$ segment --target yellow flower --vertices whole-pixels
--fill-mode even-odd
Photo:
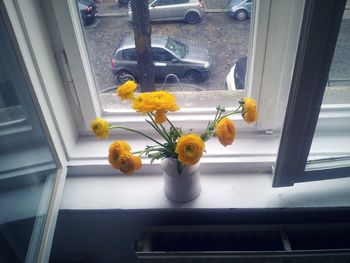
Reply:
[[[138,112],[145,113],[149,113],[157,110],[161,110],[165,112],[168,111],[175,111],[179,109],[178,105],[176,103],[176,97],[173,95],[165,91],[157,91],[159,92],[155,92],[143,93],[139,95],[133,100],[132,105],[133,109],[134,109]]]
[[[254,99],[250,98],[245,98],[242,106],[243,108],[242,115],[245,121],[249,124],[255,122],[257,119],[257,115],[258,115],[256,107],[256,103]]]
[[[119,169],[119,161],[120,155],[121,155],[126,152],[129,152],[131,149],[129,144],[124,141],[116,141],[112,143],[109,148],[109,153],[108,158],[109,162],[113,168],[118,169]]]
[[[122,100],[128,99],[132,99],[134,95],[134,91],[136,90],[137,86],[137,85],[134,81],[130,80],[129,80],[119,87],[116,91],[118,95],[121,99]]]
[[[232,144],[235,138],[236,132],[236,128],[233,122],[227,117],[225,117],[216,124],[216,135],[218,138],[221,144],[225,146],[230,145]]]
[[[108,138],[109,134],[109,123],[105,120],[100,118],[96,118],[90,125],[90,127],[92,131],[96,136],[98,138],[102,138],[100,139],[107,138]]]
[[[155,107],[150,95],[152,93],[143,93],[139,95],[132,101],[132,108],[138,112],[145,113],[149,113],[153,111],[154,111]]]
[[[179,109],[178,105],[176,103],[176,97],[170,93],[169,93],[165,91],[159,91],[157,92],[153,92],[151,93],[152,101],[154,105],[154,110],[173,111],[175,111]]]
[[[158,124],[161,124],[166,121],[167,118],[165,112],[162,110],[156,110],[155,118],[155,122]]]
[[[140,169],[142,164],[141,161],[140,157],[134,156],[129,152],[124,152],[119,158],[119,167],[120,171],[126,174],[131,174],[136,170]]]
[[[192,165],[196,164],[200,159],[202,156],[205,149],[205,145],[201,138],[196,134],[189,134],[181,136],[178,140],[175,151],[178,155],[178,158],[183,164]]]

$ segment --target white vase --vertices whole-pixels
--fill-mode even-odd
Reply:
[[[161,166],[163,170],[164,182],[164,191],[166,196],[171,200],[177,202],[187,202],[193,200],[198,197],[201,191],[199,167],[200,166],[199,162],[194,165],[182,165],[182,170],[181,174],[178,173],[177,168],[177,160],[172,158],[166,158],[161,161]]]

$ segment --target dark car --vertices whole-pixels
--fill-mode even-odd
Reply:
[[[167,36],[161,35],[152,35],[151,41],[152,49],[152,53],[154,64],[154,72],[156,78],[163,78],[169,74],[174,74],[181,78],[185,78],[190,82],[194,83],[199,82],[207,78],[210,67],[208,52],[207,50],[188,45]],[[135,37],[126,35],[118,43],[116,48],[112,54],[111,65],[112,71],[116,76],[116,82],[123,83],[129,80],[134,80],[138,78],[137,54],[136,54],[134,38]]]
[[[88,0],[79,0],[78,2],[78,6],[84,26],[85,26],[95,21],[96,18],[98,14],[96,5],[92,1]]]
[[[245,56],[240,58],[239,58],[235,64],[233,66],[227,76],[226,81],[227,89],[230,90],[241,90],[245,89],[245,80],[247,61],[247,57]]]

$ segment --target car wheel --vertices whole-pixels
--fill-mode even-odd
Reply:
[[[199,72],[195,70],[191,70],[187,72],[185,76],[190,83],[197,83],[201,81],[201,77]]]
[[[115,79],[115,82],[123,84],[124,83],[130,80],[136,81],[135,80],[135,79],[133,75],[129,72],[124,70],[120,70],[122,71],[117,72]]]
[[[199,23],[200,19],[200,17],[198,13],[194,12],[191,12],[187,14],[186,17],[186,22],[189,24],[194,24]]]
[[[248,14],[246,10],[238,10],[237,12],[236,10],[235,18],[236,20],[241,21],[246,20],[248,18]]]

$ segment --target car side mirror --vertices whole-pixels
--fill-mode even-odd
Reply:
[[[149,5],[151,6],[149,7],[155,7],[155,4],[153,3]]]
[[[175,58],[174,59],[173,58],[171,62],[174,63],[178,63],[179,61],[179,59]]]

